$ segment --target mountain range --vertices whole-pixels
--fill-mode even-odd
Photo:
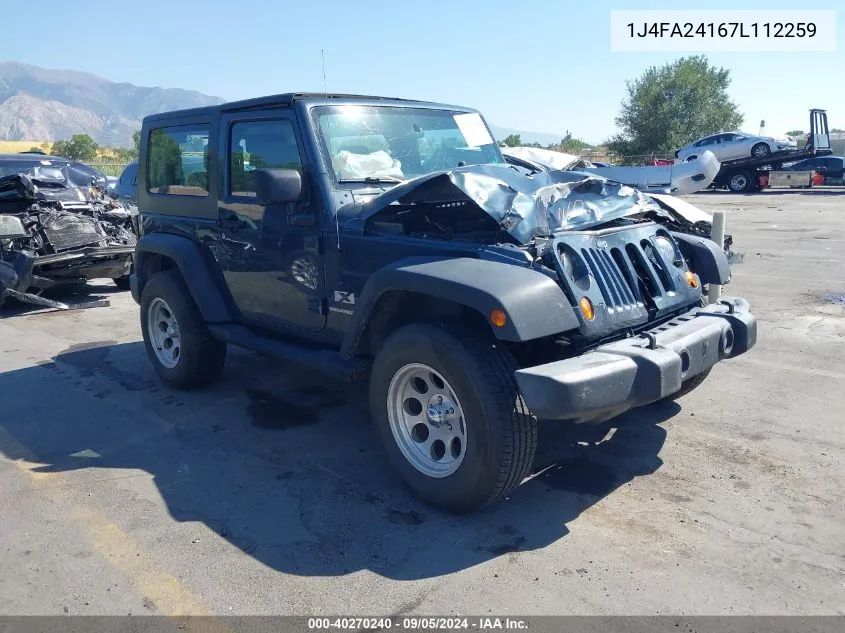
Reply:
[[[87,73],[69,70],[46,69],[16,62],[0,62],[0,140],[54,141],[68,139],[75,134],[88,134],[100,145],[124,147],[132,145],[131,133],[139,128],[144,116],[158,112],[223,103],[225,99],[185,89],[136,86],[125,82],[115,82]],[[500,140],[511,134],[519,134],[523,142],[547,144],[560,142],[561,135],[525,131],[491,125],[495,137]]]
[[[0,67],[0,139],[12,140],[52,141],[70,138],[74,134],[88,134],[102,145],[131,146],[131,133],[139,128],[143,117],[155,112],[223,103],[223,99],[188,90],[153,87],[140,87],[126,82],[115,82],[83,72],[46,69],[14,62],[1,62]]]

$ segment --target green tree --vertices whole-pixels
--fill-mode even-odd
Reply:
[[[125,163],[128,163],[137,158],[137,153],[131,148],[113,148],[112,152],[118,161]]]
[[[501,142],[507,147],[517,147],[523,145],[519,134],[510,134]]]
[[[68,141],[64,140],[60,140],[54,142],[50,151],[51,155],[60,156],[65,156],[67,151]]]
[[[787,132],[786,135],[792,137],[797,137],[804,136],[805,132],[801,130],[794,130]]]
[[[591,145],[579,139],[569,137],[562,140],[560,147],[561,151],[572,154],[579,154],[590,148],[591,150]]]
[[[617,155],[669,154],[698,137],[741,127],[744,118],[726,92],[730,82],[730,73],[728,69],[711,66],[705,55],[682,58],[659,67],[651,66],[636,80],[626,82],[627,96],[622,102],[620,114],[615,121],[622,131],[609,141],[608,148]]]
[[[137,158],[140,154],[140,150],[141,130],[135,130],[132,134],[133,147],[132,150],[133,154],[133,158]]]
[[[58,141],[53,144],[53,155],[62,156],[74,160],[85,161],[89,161],[95,158],[97,154],[98,146],[90,136],[86,134],[78,134],[72,136],[70,140],[66,141]]]

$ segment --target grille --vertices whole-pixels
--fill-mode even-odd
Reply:
[[[589,246],[581,249],[581,253],[596,282],[608,308],[613,309],[640,306],[651,303],[674,289],[674,285],[665,264],[660,260],[657,252],[647,240],[643,240],[639,243],[626,243],[624,250],[620,248],[601,249]]]

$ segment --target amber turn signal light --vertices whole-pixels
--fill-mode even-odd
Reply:
[[[696,278],[695,274],[688,270],[685,274],[686,282],[693,288],[697,288],[699,284]]]
[[[589,321],[593,320],[595,315],[593,306],[591,302],[587,297],[583,297],[579,303],[580,309],[585,319]]]
[[[503,327],[507,322],[507,315],[503,310],[499,309],[493,309],[490,314],[490,319],[491,323],[497,327]]]

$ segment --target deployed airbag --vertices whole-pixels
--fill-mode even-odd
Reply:
[[[401,169],[401,163],[382,150],[367,154],[360,154],[344,150],[332,157],[332,165],[335,173],[340,180],[362,180],[367,177],[384,177],[404,180],[405,177]]]

